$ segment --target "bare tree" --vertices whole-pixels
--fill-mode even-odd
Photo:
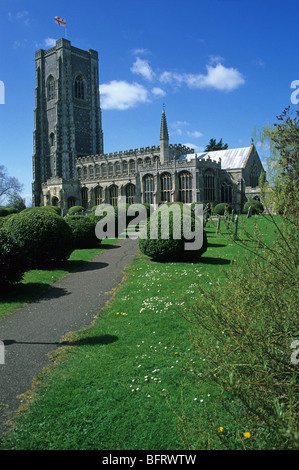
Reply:
[[[23,185],[16,177],[12,177],[7,174],[7,171],[4,165],[0,165],[0,202],[2,202],[6,197],[15,195],[20,193],[23,188]]]

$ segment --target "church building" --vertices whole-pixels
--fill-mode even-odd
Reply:
[[[259,175],[264,169],[253,143],[247,147],[199,153],[194,153],[194,149],[178,144],[170,144],[165,109],[162,110],[159,145],[104,154],[99,84],[98,52],[92,50],[84,51],[75,47],[67,39],[59,39],[54,47],[48,50],[38,50],[35,55],[36,69],[35,107],[34,114],[33,197],[33,206],[56,205],[60,207],[63,215],[67,214],[69,208],[77,204],[89,210],[103,202],[115,206],[122,196],[129,203],[148,203],[157,206],[162,203],[180,201],[185,203],[200,202],[215,204],[222,202],[228,203],[237,211],[241,211],[248,198],[259,198]]]

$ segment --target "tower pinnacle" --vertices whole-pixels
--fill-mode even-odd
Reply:
[[[169,137],[166,118],[164,106],[163,104],[162,118],[161,118],[160,139],[160,159],[161,163],[168,162],[169,160]]]

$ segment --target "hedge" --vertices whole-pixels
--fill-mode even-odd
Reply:
[[[0,229],[0,280],[1,278],[0,286],[0,290],[2,291],[9,286],[13,285],[17,283],[22,279],[23,275],[26,270],[27,266],[27,262],[24,256],[23,251],[21,247],[13,237],[4,229]]]
[[[184,235],[184,228],[183,224],[185,220],[182,216],[179,221],[171,210],[169,213],[169,224],[163,223],[163,219],[165,216],[163,213],[164,207],[161,210],[157,211],[148,219],[147,224],[143,230],[139,239],[139,247],[142,253],[157,261],[197,261],[207,249],[207,237],[205,232],[203,229],[203,243],[201,248],[197,250],[186,250],[185,243],[192,243],[194,240],[188,240]],[[193,232],[195,228],[195,219],[189,215],[185,216],[190,219],[188,221]],[[151,230],[157,231],[155,237],[151,239]],[[182,211],[183,205],[179,205]]]
[[[63,262],[67,259],[73,250],[74,244],[72,232],[70,228],[63,218],[50,210],[45,211],[43,208],[30,208],[12,216],[3,224],[3,228],[17,241],[22,248],[25,257],[28,261],[28,268],[35,269]]]
[[[74,248],[80,249],[85,248],[93,248],[99,246],[100,240],[96,237],[95,232],[95,226],[94,222],[91,218],[86,216],[75,215],[73,216],[69,216],[64,219],[70,228],[71,228],[74,240]]]
[[[213,210],[214,214],[219,215],[224,215],[225,211],[229,212],[230,214],[231,210],[231,206],[229,204],[225,203],[220,203],[216,205]]]
[[[264,211],[264,208],[261,202],[253,199],[251,199],[247,201],[244,206],[244,212],[247,213],[249,208],[251,207],[251,215],[260,214]]]

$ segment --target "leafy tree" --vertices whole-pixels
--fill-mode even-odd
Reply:
[[[228,148],[228,144],[223,144],[222,139],[222,138],[217,142],[219,143],[216,143],[216,139],[210,139],[209,143],[206,147],[205,150],[206,152],[220,150],[226,149]]]
[[[22,198],[19,194],[15,193],[8,195],[7,200],[8,198],[8,202],[7,206],[11,208],[15,209],[19,212],[25,209],[26,209],[25,199]]]

